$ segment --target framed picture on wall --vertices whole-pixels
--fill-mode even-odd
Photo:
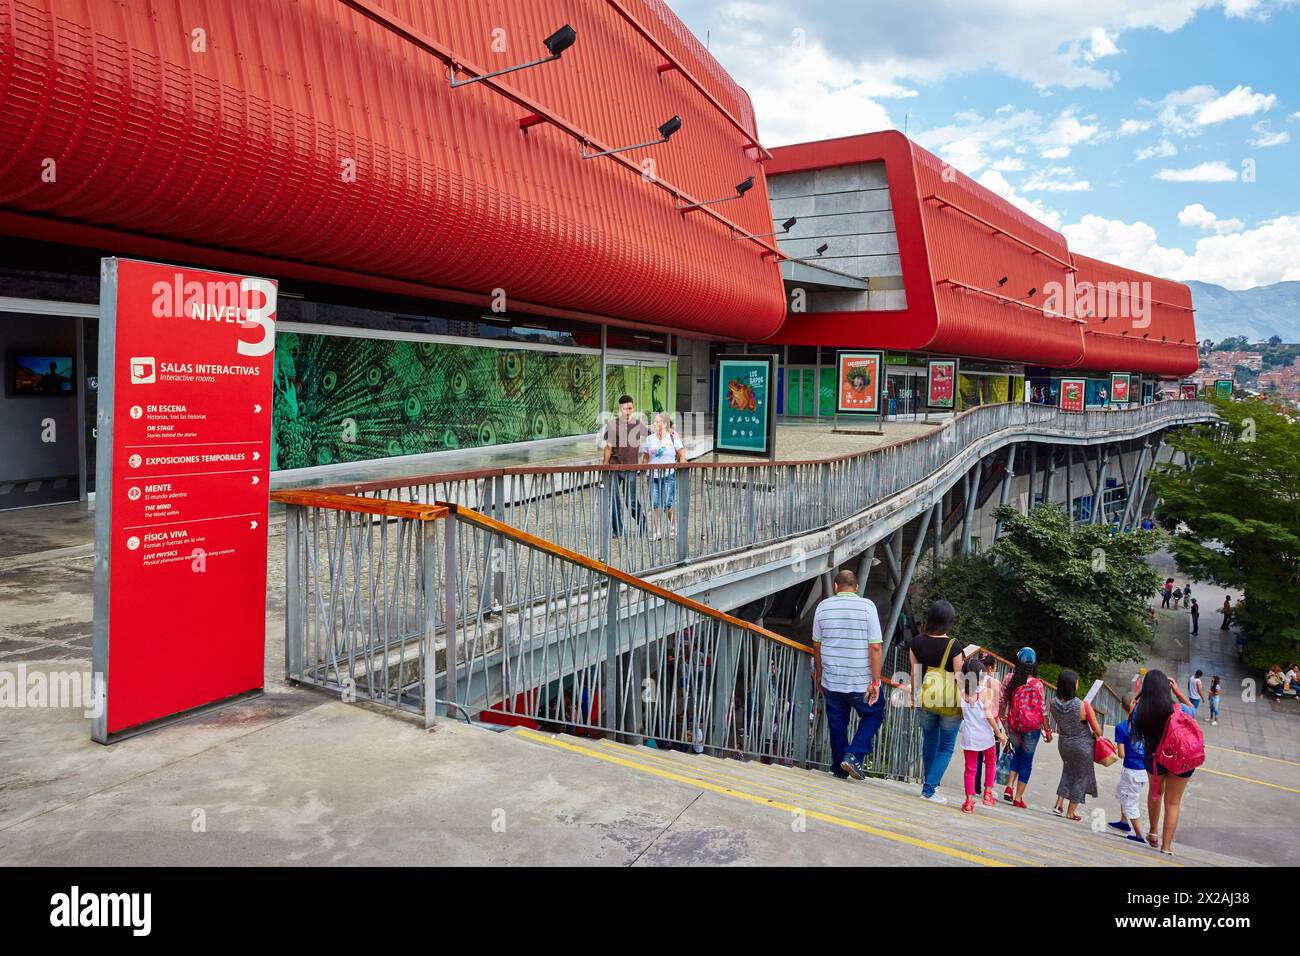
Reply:
[[[1131,376],[1127,373],[1111,373],[1110,380],[1110,402],[1118,404],[1127,404],[1131,402]]]
[[[927,361],[927,406],[932,409],[952,410],[955,406],[956,386],[958,370],[957,359],[932,359]]]
[[[1180,386],[1180,392],[1182,400],[1193,400],[1197,398],[1197,386],[1194,384],[1185,383]]]
[[[773,389],[775,384],[775,355],[747,355],[742,357],[719,359],[718,366],[714,443],[714,451],[771,458],[775,448],[775,406]]]
[[[882,352],[837,351],[836,355],[837,375],[835,413],[840,414],[880,414],[883,385],[884,356]]]
[[[12,397],[37,397],[70,396],[76,392],[75,365],[74,355],[54,354],[40,350],[12,350],[7,353],[6,370],[7,393]]]
[[[1233,379],[1219,379],[1215,381],[1215,393],[1218,397],[1225,398],[1230,398],[1233,393]]]
[[[1083,412],[1085,408],[1086,379],[1062,379],[1060,383],[1059,398],[1059,409],[1066,412]]]

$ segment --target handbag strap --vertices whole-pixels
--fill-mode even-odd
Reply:
[[[941,671],[945,669],[952,649],[955,644],[955,638],[950,638],[937,669]]]

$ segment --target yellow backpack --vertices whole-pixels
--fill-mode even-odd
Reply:
[[[927,669],[921,685],[921,704],[923,709],[941,716],[957,716],[962,713],[957,682],[954,674],[945,669],[956,639],[951,637],[940,662],[937,668],[932,667]]]

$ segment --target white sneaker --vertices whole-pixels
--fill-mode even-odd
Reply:
[[[948,802],[947,797],[940,794],[936,793],[929,796],[922,794],[921,798],[937,805],[946,805]]]
[[[1214,720],[1210,723],[1212,723],[1212,726],[1218,726],[1218,721],[1216,720]]]

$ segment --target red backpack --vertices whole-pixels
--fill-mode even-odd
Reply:
[[[1177,775],[1193,770],[1201,766],[1205,760],[1205,748],[1203,734],[1196,720],[1176,705],[1167,722],[1159,744],[1153,756],[1153,766],[1157,770],[1154,794],[1159,794],[1159,767],[1164,767],[1167,772]]]
[[[1044,713],[1044,700],[1041,682],[1036,678],[1030,677],[1012,695],[1008,712],[1008,723],[1012,731],[1019,733],[1031,733],[1042,728]]]

